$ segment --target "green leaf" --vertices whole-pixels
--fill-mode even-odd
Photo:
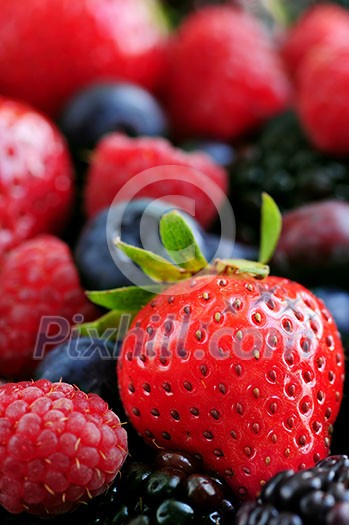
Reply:
[[[162,216],[159,226],[161,239],[166,250],[175,263],[193,273],[197,273],[208,265],[208,262],[202,253],[197,243],[190,227],[178,211],[170,211]]]
[[[261,227],[261,236],[260,245],[259,262],[266,264],[271,258],[278,242],[282,226],[282,218],[280,210],[271,196],[266,193],[262,193]]]
[[[102,291],[87,291],[86,294],[91,301],[96,304],[112,310],[117,310],[125,312],[137,312],[149,302],[151,298],[159,294],[164,288],[164,286],[158,285],[147,286],[147,289],[140,288],[136,286],[132,286]]]
[[[101,337],[113,339],[120,338],[120,329],[123,328],[121,332],[125,332],[129,326],[137,312],[128,312],[113,310],[94,321],[80,324],[73,327],[73,331],[81,336],[88,337]]]
[[[190,274],[183,269],[175,266],[164,258],[151,252],[125,243],[118,238],[117,238],[115,242],[116,247],[120,249],[135,263],[143,270],[143,272],[153,280],[157,282],[175,282],[190,277]]]

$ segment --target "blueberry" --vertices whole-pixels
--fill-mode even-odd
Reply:
[[[149,199],[136,199],[127,203],[125,209],[123,203],[115,205],[109,213],[109,208],[104,209],[87,223],[80,234],[75,247],[75,258],[82,282],[85,288],[92,290],[110,289],[133,284],[145,284],[150,282],[148,278],[141,273],[139,269],[128,263],[129,259],[118,250],[112,246],[112,240],[118,236],[127,243],[153,251],[168,259],[168,255],[161,245],[159,233],[159,220],[164,213],[174,208],[174,206],[163,201],[153,201]],[[216,251],[217,239],[213,242],[206,242],[207,235],[193,217],[185,213],[181,212],[189,224],[200,247],[206,257],[210,260]],[[113,253],[113,257],[111,256],[107,239],[108,235]]]
[[[123,132],[131,136],[145,135],[150,136],[163,136],[167,134],[167,120],[159,104],[151,94],[139,86],[127,83],[102,83],[89,86],[74,96],[64,109],[60,118],[59,124],[73,150],[89,149],[94,147],[101,137],[108,132],[117,131]]]
[[[218,164],[228,169],[233,163],[235,159],[235,152],[233,147],[229,144],[222,142],[210,140],[201,140],[199,141],[192,141],[181,144],[181,148],[187,151],[201,151],[207,154]]]
[[[312,290],[315,295],[321,299],[322,299],[328,309],[331,313],[343,338],[346,339],[349,337],[349,292],[343,289],[330,287],[317,287]]]
[[[83,337],[79,338],[72,338],[67,342],[57,346],[46,354],[35,370],[35,379],[45,378],[53,382],[61,380],[75,385],[85,392],[91,392],[96,393],[107,401],[117,398],[116,358],[119,352],[120,343],[112,343],[108,340],[94,338]]]

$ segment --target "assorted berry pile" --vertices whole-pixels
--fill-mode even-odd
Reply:
[[[4,525],[72,525],[77,522],[92,525],[349,525],[348,394],[347,353],[349,346],[349,103],[349,3],[345,0],[318,2],[311,0],[260,2],[233,0],[25,0],[1,0],[0,25],[0,523]]]

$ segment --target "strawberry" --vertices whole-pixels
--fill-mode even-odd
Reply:
[[[66,145],[63,137],[51,122],[32,108],[24,104],[0,97],[0,253],[0,259],[5,252],[14,247],[24,240],[43,232],[60,233],[67,222],[71,205],[73,189],[72,165]]]
[[[335,43],[345,42],[348,40],[349,24],[349,14],[347,10],[337,5],[324,2],[313,6],[309,9],[307,9],[294,25],[292,25],[285,37],[281,52],[284,60],[291,75],[297,79],[299,70],[305,58],[320,46],[326,47]]]
[[[96,316],[96,310],[86,298],[79,281],[78,274],[68,247],[64,242],[52,236],[43,235],[34,239],[28,240],[10,252],[4,260],[0,272],[0,376],[7,377],[28,376],[38,361],[33,360],[35,349],[37,360],[50,347],[57,336],[56,344],[69,336],[69,325],[74,322],[74,314],[80,314],[88,320]]]
[[[347,123],[349,116],[349,111],[346,99],[349,87],[349,25],[348,23],[347,42],[337,45],[333,44],[326,47],[319,47],[305,59],[299,71],[297,95],[298,103],[298,111],[301,122],[311,142],[319,149],[332,155],[341,156],[349,156],[349,134]]]
[[[167,107],[177,133],[182,136],[202,136],[225,140],[238,138],[242,134],[253,129],[266,119],[279,112],[287,106],[289,95],[289,86],[280,60],[272,43],[258,19],[243,11],[228,5],[205,7],[187,17],[174,37],[169,50],[169,65],[165,80],[166,91],[165,96]]]
[[[0,504],[12,513],[17,514],[24,511],[46,517],[64,513],[87,501],[106,490],[119,471],[127,455],[127,436],[118,417],[97,394],[88,394],[64,382],[53,383],[43,379],[36,381],[25,381],[17,383],[9,383],[0,387],[0,417],[1,439],[0,464]]]
[[[111,319],[121,319],[120,312],[129,304],[134,320],[124,339],[118,364],[118,379],[121,398],[131,423],[145,440],[154,446],[182,450],[200,455],[208,468],[222,475],[241,499],[256,497],[265,482],[278,472],[287,468],[302,469],[312,466],[328,454],[332,426],[340,407],[344,375],[344,354],[337,327],[325,305],[302,285],[284,278],[269,276],[265,261],[269,259],[277,241],[281,229],[280,214],[270,197],[264,195],[260,262],[217,260],[213,266],[208,266],[179,214],[172,211],[160,220],[160,231],[164,245],[178,266],[172,266],[151,254],[117,240],[117,246],[161,284],[141,290],[133,287],[105,292],[91,292],[88,296],[98,304],[112,308]],[[136,305],[143,307],[135,314]],[[195,257],[189,257],[194,248]]]
[[[119,133],[110,133],[99,142],[92,156],[85,189],[85,206],[88,217],[92,216],[113,202],[139,197],[164,198],[169,202],[184,208],[189,199],[196,204],[194,210],[196,220],[204,226],[211,224],[217,213],[217,207],[222,204],[228,185],[228,176],[226,171],[212,160],[207,154],[200,152],[194,152],[188,153],[178,148],[173,147],[166,139],[142,137],[138,138],[130,138]],[[132,178],[140,174],[137,182],[129,183]],[[172,166],[179,166],[175,170]],[[156,168],[153,172],[150,168]]]
[[[22,0],[3,0],[1,4],[0,23],[0,92],[9,96],[27,101],[51,115],[57,115],[67,100],[82,87],[97,80],[121,79],[138,83],[150,89],[157,87],[163,66],[167,31],[165,22],[158,0],[80,0],[76,2],[69,0],[27,0],[24,10]]]

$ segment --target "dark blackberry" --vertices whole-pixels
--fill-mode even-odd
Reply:
[[[346,513],[349,502],[349,458],[345,455],[329,456],[329,457],[321,461],[313,468],[297,472],[285,471],[278,474],[268,481],[263,488],[259,497],[256,502],[250,502],[242,506],[237,512],[235,525],[349,525],[349,513]]]
[[[235,514],[235,502],[229,488],[215,476],[203,471],[201,462],[196,458],[185,453],[174,452],[161,450],[157,452],[150,450],[146,461],[129,457],[114,485],[105,496],[100,496],[90,503],[86,508],[74,513],[76,523],[79,519],[86,525],[142,525],[233,525]]]
[[[269,121],[250,145],[241,147],[237,154],[237,160],[231,171],[230,192],[237,225],[237,233],[243,240],[256,243],[259,233],[258,227],[260,216],[261,194],[264,190],[273,197],[282,211],[292,209],[306,203],[332,198],[345,200],[349,200],[349,166],[348,162],[330,157],[316,150],[310,145],[303,132],[295,114],[291,112],[287,112]]]

